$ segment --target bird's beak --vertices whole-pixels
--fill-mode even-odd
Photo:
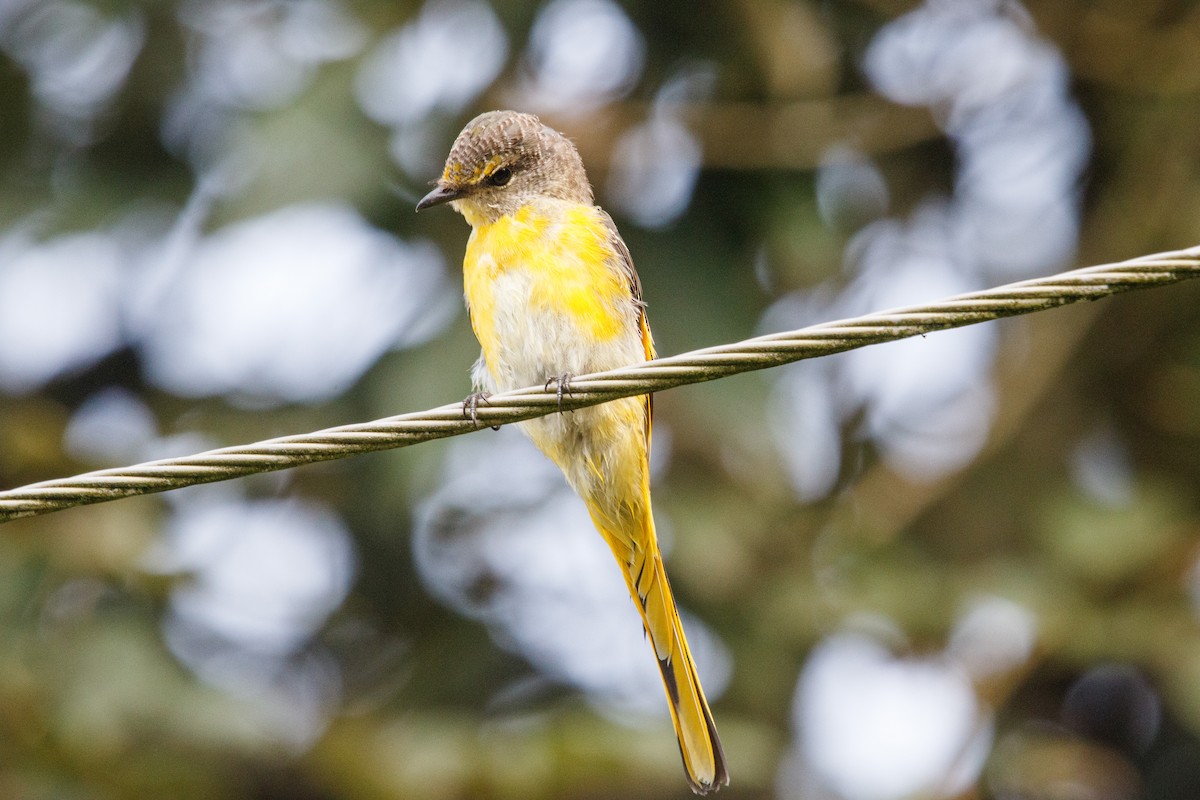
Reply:
[[[416,207],[416,212],[457,199],[465,193],[462,189],[444,185],[439,183],[436,187],[423,198],[419,202]]]

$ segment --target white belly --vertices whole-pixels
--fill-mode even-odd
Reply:
[[[616,336],[599,342],[562,311],[532,308],[529,299],[532,276],[526,271],[511,271],[498,275],[493,286],[494,330],[497,343],[491,364],[481,357],[473,373],[477,387],[494,393],[544,384],[549,380],[565,375],[576,376],[634,364],[646,360],[636,307],[630,299],[627,322]],[[553,414],[519,424],[541,450],[560,466],[570,483],[582,496],[595,498],[603,487],[595,472],[640,476],[644,466],[644,444],[636,445],[645,435],[645,399],[635,397],[610,402],[599,406]],[[636,486],[640,477],[627,477]]]
[[[566,374],[575,376],[629,365],[645,360],[645,352],[637,320],[637,310],[631,301],[626,323],[616,337],[599,342],[566,314],[556,310],[533,308],[529,300],[533,274],[524,270],[509,270],[497,276],[493,285],[494,331],[497,344],[492,363],[486,363],[486,369],[476,370],[475,379],[482,388],[492,391],[504,391],[544,384],[551,379]]]

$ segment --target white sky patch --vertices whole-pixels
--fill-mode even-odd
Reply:
[[[816,193],[818,209],[826,225],[843,230],[852,230],[885,214],[890,204],[890,194],[884,178],[876,164],[858,151],[844,146],[837,146],[826,153],[817,172]]]
[[[297,101],[312,84],[323,64],[349,59],[358,53],[367,42],[368,28],[339,0],[190,0],[176,6],[188,49],[186,80],[167,101],[161,124],[163,144],[172,152],[187,159],[200,174],[239,155],[229,142],[240,123],[248,119],[243,113],[284,108]],[[248,175],[254,166],[247,161],[233,168]]]
[[[945,334],[931,334],[899,342],[857,350],[847,354],[849,387],[855,396],[871,401],[872,412],[883,420],[915,416],[987,378],[995,348],[995,326],[973,326]],[[912,226],[898,227],[885,222],[867,227],[856,243],[862,255],[857,261],[857,276],[844,293],[837,314],[848,316],[916,304],[977,289],[977,282],[958,270],[953,249],[924,234],[944,223],[943,208],[932,208]]]
[[[415,20],[383,38],[364,59],[356,80],[357,97],[364,111],[377,122],[393,126],[422,122],[434,110],[453,113],[464,107],[492,82],[504,63],[508,49],[506,35],[495,13],[488,4],[474,0],[432,0],[425,4]]]
[[[88,366],[120,345],[119,300],[123,277],[122,251],[112,237],[98,233],[68,234],[37,243],[19,230],[0,239],[0,386],[17,393],[30,391],[62,373]]]
[[[201,241],[177,280],[165,294],[157,318],[148,322],[142,349],[149,378],[167,390],[186,396],[226,394],[265,400],[313,402],[341,393],[389,348],[416,345],[450,322],[456,299],[446,280],[441,255],[430,245],[405,243],[372,227],[346,205],[297,205],[233,225]]]
[[[1061,267],[1073,257],[1078,234],[1079,183],[1091,149],[1090,131],[1079,105],[1070,97],[1069,72],[1062,56],[1049,42],[1038,37],[1025,10],[1018,2],[998,3],[993,0],[963,0],[959,2],[928,2],[885,26],[870,44],[862,67],[879,92],[898,102],[934,108],[961,162],[954,189],[955,220],[986,277],[1012,280]]]
[[[203,96],[206,100],[231,107],[261,110],[286,106],[310,85],[319,64],[349,58],[360,50],[368,36],[365,27],[340,3],[327,0],[290,0],[286,2],[235,2],[220,0],[216,2],[189,2],[181,5],[180,16],[185,26],[196,33],[190,91]]]
[[[0,47],[24,68],[30,76],[34,96],[49,114],[56,131],[82,145],[89,137],[91,120],[103,110],[124,84],[144,41],[145,23],[141,15],[132,10],[120,16],[106,17],[88,4],[77,2],[27,2],[17,0],[0,9]]]
[[[775,304],[773,310],[827,304],[813,322],[910,305],[1062,268],[1073,258],[1079,226],[1079,184],[1092,147],[1086,119],[1070,93],[1069,73],[1060,52],[1039,36],[1020,3],[986,0],[929,1],[883,27],[868,48],[861,68],[879,92],[894,101],[931,109],[955,151],[957,169],[950,197],[929,196],[907,219],[869,219],[887,208],[887,187],[877,169],[841,146],[830,151],[818,176],[817,201],[824,220],[833,228],[858,230],[847,248],[846,271],[849,276]],[[802,497],[821,487],[817,470],[796,470],[809,459],[790,450],[809,447],[801,433],[822,443],[843,420],[863,413],[866,435],[889,463],[913,480],[932,480],[962,467],[980,451],[990,430],[996,402],[990,376],[998,345],[996,326],[974,326],[853,351],[832,361],[828,372],[807,373],[819,386],[780,383],[783,406],[812,404],[802,393],[829,392],[836,400],[836,414],[779,436],[779,445]]]
[[[610,0],[551,0],[539,13],[532,28],[527,58],[530,78],[525,88],[528,96],[522,104],[569,113],[576,113],[627,94],[638,80],[643,67],[645,46],[641,34],[620,6]]]
[[[716,80],[715,68],[707,62],[682,66],[658,90],[648,118],[624,131],[616,142],[611,157],[607,190],[616,208],[638,224],[650,228],[665,227],[683,214],[690,203],[703,163],[701,144],[684,123],[679,111],[685,103],[699,104],[708,99]]]
[[[496,79],[508,56],[508,38],[491,5],[477,0],[428,0],[414,20],[384,37],[365,57],[356,76],[355,90],[359,105],[370,118],[393,129],[389,146],[392,159],[409,174],[423,181],[440,171],[444,133],[437,124],[428,124],[441,115],[457,115]]]
[[[126,389],[110,387],[89,396],[73,414],[64,433],[64,449],[73,458],[96,465],[117,466],[140,460],[144,451],[158,436],[158,425],[153,413],[141,398]]]
[[[827,496],[835,486],[841,466],[840,418],[829,383],[830,371],[814,361],[799,368],[788,368],[778,379],[771,394],[768,420],[773,432],[772,441],[800,444],[780,447],[780,453],[797,497],[804,502],[812,502]]]
[[[985,443],[995,407],[989,377],[999,335],[994,326],[975,326],[854,350],[840,359],[836,385],[847,407],[865,407],[867,432],[880,446],[883,456],[911,477],[930,480],[965,465]],[[914,304],[978,289],[978,280],[961,269],[961,250],[942,234],[952,228],[951,208],[932,203],[919,210],[906,225],[886,220],[865,227],[852,243],[857,275],[831,312],[833,319]]]
[[[992,678],[1021,667],[1031,657],[1037,641],[1037,620],[1034,614],[1019,604],[998,596],[981,596],[973,600],[959,617],[951,634],[947,649],[947,655],[963,667],[976,681]]]
[[[270,728],[276,740],[302,751],[316,740],[339,705],[341,678],[336,661],[318,645],[308,645],[313,635],[345,599],[357,570],[351,540],[340,518],[326,505],[302,499],[245,501],[236,487],[221,484],[172,492],[167,498],[173,510],[163,540],[146,555],[146,569],[182,576],[171,592],[169,607],[162,623],[164,640],[175,656],[201,679],[240,700],[248,714]],[[164,439],[159,446],[169,450],[176,448]]]
[[[168,524],[166,552],[158,557],[156,567],[165,571],[188,572],[194,577],[173,589],[170,604],[172,617],[216,634],[248,651],[283,655],[303,644],[343,600],[354,576],[355,564],[349,536],[340,519],[329,508],[311,501],[289,500],[263,500],[197,503],[180,506]]]
[[[621,211],[642,226],[652,228],[665,226],[677,218],[687,209],[702,162],[701,148],[696,140],[683,124],[671,118],[656,115],[624,132],[616,143],[612,156],[613,171],[609,181],[609,191]]]
[[[769,400],[768,417],[774,443],[798,497],[809,502],[825,497],[835,484],[841,468],[841,426],[844,413],[843,400],[836,389],[839,365],[834,359],[819,359],[780,367]],[[800,328],[827,320],[834,295],[831,287],[820,287],[809,293],[790,293],[780,298],[763,313],[756,334],[762,334]]]
[[[984,720],[969,679],[959,670],[939,660],[896,658],[873,639],[858,634],[842,633],[829,637],[812,651],[797,687],[794,718],[799,733],[798,752],[817,782],[846,800],[893,800],[922,795],[950,796],[979,775],[987,749],[975,746],[981,736],[990,736],[990,724]],[[787,797],[809,796],[784,786]]]

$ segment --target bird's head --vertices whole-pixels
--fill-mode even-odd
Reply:
[[[442,175],[436,182],[436,187],[417,204],[417,211],[448,202],[473,225],[493,222],[541,198],[553,198],[592,205],[593,197],[580,156],[572,143],[561,134],[542,124],[536,116],[510,111],[494,111],[482,114],[468,123],[453,144]]]

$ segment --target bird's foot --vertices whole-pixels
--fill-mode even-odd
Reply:
[[[469,417],[475,426],[479,428],[478,415],[478,407],[481,402],[485,404],[490,405],[489,401],[490,393],[483,391],[478,391],[467,396],[462,402],[462,410],[464,418]],[[491,426],[493,430],[498,430],[500,426]]]
[[[570,382],[575,376],[571,373],[563,373],[559,375],[550,377],[546,382],[543,389],[548,392],[552,384],[557,386],[556,394],[559,413],[563,412],[562,405],[564,395],[571,397],[572,393],[570,387]]]

